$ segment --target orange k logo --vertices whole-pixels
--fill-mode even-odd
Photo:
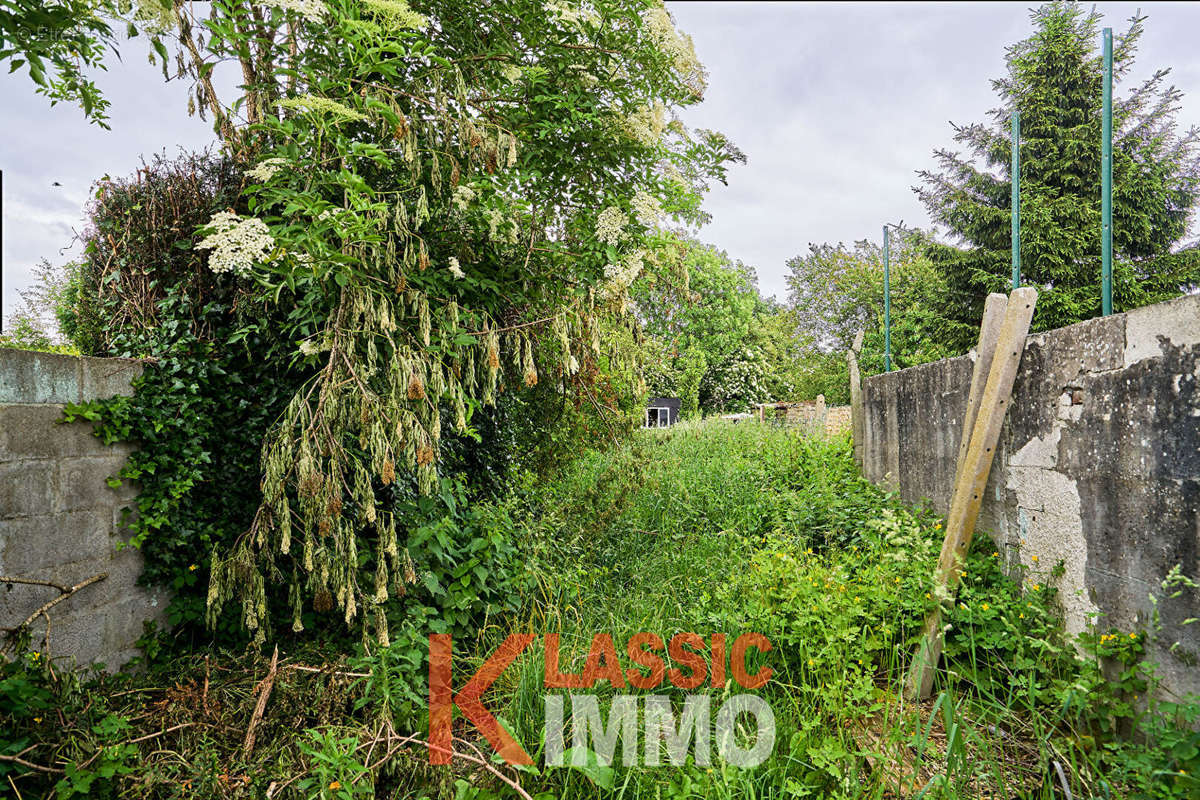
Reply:
[[[429,758],[431,764],[449,764],[451,759],[453,741],[451,724],[453,706],[457,705],[461,711],[484,735],[495,750],[510,764],[529,765],[533,763],[531,757],[503,728],[481,702],[481,696],[528,645],[535,638],[534,634],[511,634],[462,688],[458,694],[453,693],[451,676],[452,658],[452,637],[448,634],[429,634]]]

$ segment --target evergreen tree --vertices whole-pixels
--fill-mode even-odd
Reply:
[[[989,291],[1006,291],[1010,283],[1010,114],[1015,109],[1021,116],[1022,283],[1038,287],[1040,296],[1033,328],[1044,331],[1100,314],[1100,186],[1102,75],[1100,15],[1073,3],[1051,2],[1031,12],[1035,33],[1008,50],[1008,76],[992,82],[1004,105],[990,112],[991,122],[955,128],[954,140],[967,149],[966,156],[943,149],[936,151],[941,170],[919,172],[923,185],[914,188],[937,224],[944,225],[963,248],[933,244],[929,254],[948,284],[944,313],[957,350],[972,345],[984,298]],[[1120,99],[1114,89],[1113,132],[1113,297],[1115,311],[1162,301],[1200,283],[1200,248],[1181,245],[1200,186],[1200,159],[1195,128],[1179,136],[1175,124],[1182,93],[1165,82],[1169,70],[1161,69]],[[1136,17],[1114,44],[1114,84],[1129,75],[1146,17]]]

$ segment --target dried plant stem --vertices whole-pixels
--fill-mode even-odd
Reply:
[[[26,629],[40,616],[45,616],[47,621],[47,633],[49,629],[49,621],[48,612],[55,606],[69,598],[84,588],[107,578],[107,573],[103,572],[92,576],[72,586],[63,585],[46,580],[0,576],[0,584],[16,584],[42,586],[56,589],[60,592],[58,596],[48,601],[34,611],[20,624],[12,628],[0,629],[5,635],[8,641],[0,650],[0,655],[5,654],[14,644],[18,634]]]

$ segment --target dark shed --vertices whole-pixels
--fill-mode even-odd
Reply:
[[[681,400],[677,398],[649,398],[647,402],[644,427],[650,428],[659,427],[668,427],[678,422],[681,406]]]

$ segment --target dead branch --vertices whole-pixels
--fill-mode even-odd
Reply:
[[[255,742],[255,730],[264,712],[278,672],[278,646],[276,645],[268,673],[259,684],[259,695],[255,708],[248,726],[243,749],[243,756],[248,759],[253,749]]]
[[[47,620],[47,632],[49,628],[49,620],[48,611],[84,588],[107,578],[107,572],[101,572],[70,587],[45,580],[0,576],[0,584],[16,584],[44,586],[56,589],[60,592],[59,596],[48,601],[34,611],[20,624],[12,628],[0,628],[7,640],[4,646],[0,648],[0,655],[5,654],[12,647],[20,633],[26,629],[40,616],[44,616]]]
[[[0,755],[0,761],[5,761],[14,763],[36,771],[53,774],[60,774],[64,772],[62,769],[40,765],[26,760],[18,756]]]
[[[361,678],[371,677],[370,673],[330,670],[322,668],[299,664],[286,664],[283,668],[315,674],[327,674],[340,677]]]

